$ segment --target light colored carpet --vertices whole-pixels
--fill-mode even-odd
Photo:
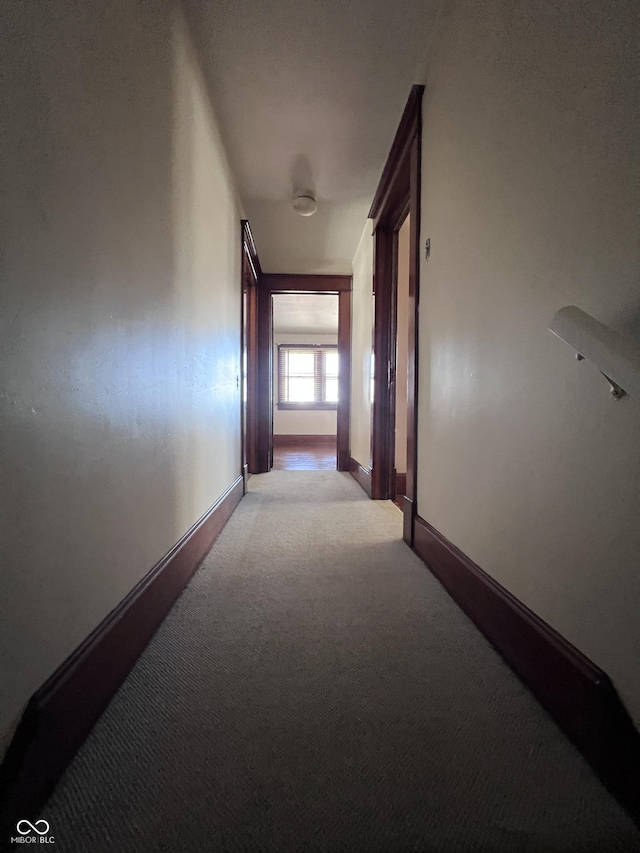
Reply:
[[[61,853],[138,853],[142,851],[381,851],[463,851],[537,853],[608,853],[640,850],[640,834],[565,737],[401,539],[401,515],[393,505],[370,502],[349,475],[332,472],[276,472],[251,478],[250,492],[59,784],[44,812]]]

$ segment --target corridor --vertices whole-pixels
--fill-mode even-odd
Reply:
[[[350,475],[328,471],[276,471],[251,478],[248,492],[205,560],[68,769],[43,812],[60,850],[129,853],[145,851],[393,851],[571,853],[634,851],[640,847],[638,831],[552,721],[401,539],[401,513],[391,503],[370,501]]]

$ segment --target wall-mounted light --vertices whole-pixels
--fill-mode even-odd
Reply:
[[[610,383],[612,397],[618,399],[627,394],[640,396],[640,344],[614,331],[575,306],[566,306],[555,313],[548,329],[575,350],[578,360],[587,359],[595,365]]]
[[[293,210],[301,216],[307,217],[313,215],[317,209],[317,204],[313,195],[307,192],[299,194],[294,198],[293,205]]]

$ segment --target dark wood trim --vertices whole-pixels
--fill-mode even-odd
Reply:
[[[395,473],[395,493],[396,497],[400,496],[404,497],[406,493],[407,476],[406,473]]]
[[[640,736],[607,675],[577,649],[478,566],[422,518],[416,516],[414,550],[461,608],[481,630],[511,667],[528,686],[576,745],[610,791],[640,825]]]
[[[412,87],[390,150],[369,213],[369,218],[377,220],[383,207],[388,203],[388,198],[393,194],[396,175],[401,168],[403,161],[407,156],[413,137],[417,134],[421,119],[421,104],[424,86],[415,84]]]
[[[249,300],[248,296],[252,275],[250,262],[248,256],[244,221],[241,221],[241,245],[240,249],[241,265],[240,298],[240,358],[239,377],[240,399],[240,469],[243,479],[243,494],[246,494],[249,450],[248,409],[247,403],[248,391],[248,356],[249,334],[248,326]]]
[[[337,438],[335,434],[331,435],[323,435],[315,434],[311,435],[295,434],[274,434],[273,439],[273,444],[274,448],[296,446],[314,446],[319,445],[336,446],[337,442]]]
[[[352,286],[352,275],[319,275],[291,274],[262,274],[261,283],[273,292],[333,292],[350,291]]]
[[[341,291],[339,295],[338,326],[338,347],[340,368],[339,375],[339,400],[337,412],[337,471],[346,471],[350,470],[350,409],[351,387],[351,301],[352,295],[350,289]]]
[[[247,253],[252,269],[253,275],[256,281],[263,275],[255,243],[249,221],[247,220],[241,220],[243,231],[243,238]]]
[[[148,573],[31,698],[0,768],[0,832],[14,831],[16,820],[25,818],[33,821],[64,770],[170,610],[237,506],[243,495],[243,478],[239,476],[216,503]]]
[[[348,275],[263,274],[259,279],[258,381],[259,391],[258,411],[258,427],[259,471],[269,471],[272,465],[273,396],[273,351],[272,298],[274,293],[337,293],[339,298],[338,335],[338,348],[340,359],[340,390],[337,411],[337,471],[349,471],[350,423],[351,318],[351,301],[352,277]]]
[[[393,231],[379,229],[374,235],[374,269],[375,291],[373,344],[374,358],[374,398],[372,408],[372,498],[377,500],[394,498],[391,480],[394,457],[393,448],[395,444],[394,425],[395,401],[395,384],[392,378],[395,368],[394,323],[392,319],[395,313],[394,297],[395,293],[394,252],[397,241]]]
[[[258,387],[257,383],[258,345],[258,286],[252,286],[248,289],[247,296],[247,389],[246,414],[246,461],[250,473],[258,473]]]
[[[414,522],[416,515],[415,501],[406,495],[406,489],[403,498],[402,504],[403,518],[403,538],[405,542],[412,543],[414,534]]]
[[[257,306],[258,310],[257,362],[256,374],[257,378],[257,467],[257,473],[266,473],[272,468],[272,439],[273,417],[272,397],[273,391],[273,347],[272,296],[271,291],[267,288],[262,286],[262,278],[259,282]]]
[[[410,213],[409,258],[409,277],[407,409],[407,480],[403,504],[405,540],[412,545],[416,505],[418,358],[418,334],[420,207],[421,163],[421,103],[424,86],[416,86],[412,88],[377,190],[369,215],[374,221],[374,282],[375,304],[374,327],[374,401],[372,409],[372,443],[371,492],[373,499],[392,499],[396,498],[394,484],[397,310],[398,231],[406,217]]]
[[[351,457],[349,459],[349,471],[370,498],[371,496],[371,469],[368,467],[361,464]]]
[[[242,374],[243,394],[247,396],[241,402],[242,419],[243,469],[250,473],[258,473],[258,435],[257,422],[258,406],[257,373],[258,321],[258,276],[260,269],[260,265],[248,220],[242,220]]]
[[[419,344],[419,291],[421,203],[421,113],[418,113],[416,134],[413,139],[410,155],[410,204],[411,218],[409,228],[409,249],[410,253],[408,306],[407,371],[407,433],[405,498],[403,503],[404,523],[404,539],[409,545],[413,544],[414,528],[417,509],[417,460]]]

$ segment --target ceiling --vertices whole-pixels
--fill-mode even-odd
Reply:
[[[385,0],[187,0],[189,15],[200,43],[217,116],[245,212],[252,227],[263,271],[286,273],[351,273],[351,263],[390,147],[411,87],[420,68],[440,0],[405,0],[401,5]],[[315,191],[319,210],[311,217],[299,217],[290,207],[295,189]]]
[[[337,335],[338,329],[338,296],[331,294],[273,294],[273,325],[275,334],[326,334]]]

